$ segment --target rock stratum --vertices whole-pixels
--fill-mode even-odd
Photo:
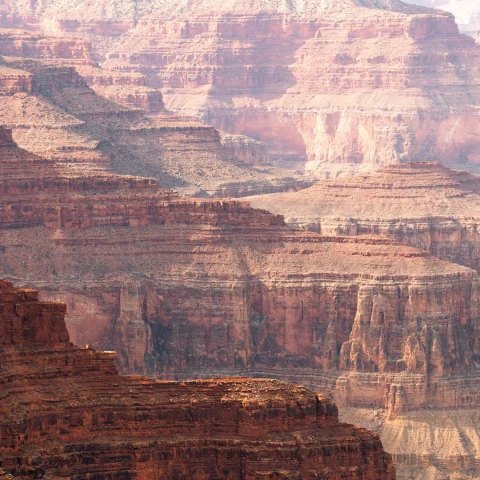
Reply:
[[[45,158],[53,159],[61,163],[83,164],[95,168],[99,167],[118,173],[155,177],[161,185],[194,196],[239,196],[301,188],[310,184],[294,172],[269,167],[253,168],[252,163],[265,163],[268,156],[255,142],[232,136],[225,142],[220,132],[210,126],[201,124],[190,118],[176,116],[165,109],[161,92],[148,87],[144,76],[139,74],[113,74],[94,66],[90,44],[84,40],[51,37],[15,28],[0,29],[0,81],[0,123],[15,129],[15,140],[22,147]]]
[[[118,352],[118,365],[123,373],[145,373],[165,380],[237,375],[274,377],[300,383],[335,396],[336,403],[349,408],[381,408],[391,420],[424,408],[474,408],[478,403],[479,322],[478,277],[474,270],[437,259],[425,252],[378,237],[324,236],[286,226],[283,217],[251,208],[246,201],[189,199],[159,187],[153,179],[117,176],[105,171],[77,168],[47,160],[16,147],[9,130],[3,130],[0,145],[0,183],[3,193],[0,209],[0,270],[5,278],[40,290],[41,297],[68,304],[67,325],[74,343]],[[430,459],[458,467],[456,454]],[[409,464],[424,469],[425,458],[408,457]],[[475,468],[475,454],[464,459],[465,468]]]
[[[374,234],[423,249],[440,258],[478,269],[478,231],[480,177],[463,171],[455,171],[436,163],[410,163],[381,168],[376,174],[320,182],[314,186],[295,194],[250,197],[251,205],[284,215],[288,223],[327,235],[351,236],[355,238]],[[439,409],[405,412],[394,418],[377,409],[349,406],[344,412],[344,418],[379,432],[398,467],[398,478],[443,479],[475,479],[480,447],[476,431],[478,408],[466,407],[455,411]],[[450,457],[450,462],[445,462],[446,457]],[[430,467],[421,467],[421,463]]]
[[[468,0],[408,0],[404,3],[411,3],[422,6],[444,10],[454,14],[457,22],[464,32],[469,33],[475,30],[475,26],[478,26],[480,18],[480,12],[477,4]]]
[[[114,365],[115,353],[76,348],[70,341],[64,320],[66,308],[64,304],[40,302],[36,291],[15,289],[10,282],[0,281],[0,340],[2,393],[0,397],[0,477],[23,479],[41,478],[50,479],[72,478],[123,479],[255,479],[262,478],[293,479],[322,478],[329,479],[396,480],[390,455],[384,452],[378,436],[353,426],[339,423],[337,409],[331,401],[306,389],[272,380],[232,379],[183,382],[157,382],[146,378],[119,376]]]
[[[92,87],[127,105],[141,106],[154,114],[159,111],[161,94],[166,107],[182,116],[195,117],[231,135],[239,135],[263,143],[272,162],[279,166],[304,170],[310,175],[322,178],[377,169],[382,166],[405,161],[434,160],[476,171],[478,167],[479,129],[477,119],[480,102],[479,65],[480,48],[472,38],[460,34],[452,14],[391,0],[378,1],[278,0],[242,2],[238,1],[196,0],[191,2],[155,0],[136,2],[131,0],[90,2],[64,0],[55,2],[4,2],[2,25],[22,27],[58,38],[74,38],[92,45],[91,56],[101,64],[89,78]]]
[[[116,176],[103,172],[76,171],[21,150],[14,144],[10,130],[3,130],[0,139],[2,201],[0,207],[0,269],[13,279],[25,275],[24,284],[41,288],[42,297],[68,302],[67,323],[77,344],[91,343],[94,348],[118,348],[122,372],[143,372],[171,378],[246,373],[294,380],[331,393],[346,407],[386,408],[388,426],[406,422],[408,428],[398,428],[404,440],[390,443],[397,466],[419,475],[431,468],[475,472],[478,455],[474,449],[436,449],[434,443],[429,453],[408,451],[407,435],[426,407],[456,407],[461,413],[477,410],[478,325],[477,278],[472,270],[441,262],[420,251],[376,238],[327,237],[286,228],[281,217],[250,208],[246,202],[186,199],[158,187],[152,179]],[[449,436],[452,446],[464,437]]]
[[[246,374],[291,380],[331,394],[348,414],[368,423],[372,412],[382,411],[374,426],[387,441],[402,478],[476,478],[480,456],[476,431],[478,404],[478,279],[476,271],[440,260],[432,255],[477,269],[475,219],[457,218],[458,210],[475,203],[475,179],[438,168],[418,174],[411,190],[393,185],[406,207],[410,192],[419,205],[420,195],[432,196],[421,175],[443,186],[449,200],[434,208],[441,220],[418,217],[421,207],[411,209],[415,225],[393,222],[393,239],[353,234],[340,221],[321,235],[289,228],[280,217],[238,201],[187,199],[155,184],[198,196],[238,196],[302,187],[299,178],[269,165],[300,168],[315,178],[366,171],[405,161],[432,159],[474,170],[478,160],[478,48],[472,39],[460,35],[451,15],[393,1],[361,1],[223,2],[107,1],[3,1],[0,40],[0,121],[15,130],[2,132],[0,177],[4,194],[0,206],[0,274],[39,291],[42,297],[68,304],[67,324],[75,343],[118,352],[121,373],[143,373],[166,379]],[[455,408],[461,417],[443,426],[430,417],[444,418]],[[383,224],[373,222],[369,233],[382,233]],[[191,121],[195,116],[223,131]],[[430,254],[399,242],[427,248]],[[419,449],[425,431],[431,436]]]
[[[392,163],[430,159],[477,169],[479,138],[477,114],[480,103],[478,75],[480,49],[471,38],[459,34],[453,16],[446,12],[407,5],[397,1],[340,1],[251,2],[198,0],[187,3],[149,0],[132,9],[133,1],[124,1],[113,10],[111,2],[95,2],[94,10],[84,2],[59,2],[29,6],[7,6],[7,12],[30,13],[30,25],[52,35],[71,35],[101,43],[100,65],[108,72],[145,75],[149,88],[161,89],[166,107],[182,115],[194,116],[230,134],[247,136],[266,144],[272,160],[278,165],[304,168],[308,174],[321,177],[370,170]],[[125,25],[119,29],[108,27],[108,23]],[[93,24],[99,25],[92,34]]]
[[[274,213],[284,215],[288,223],[327,235],[340,235],[357,236],[373,234],[391,238],[396,241],[428,251],[436,257],[480,270],[480,240],[478,226],[480,222],[480,176],[463,171],[452,170],[437,163],[424,162],[404,164],[386,167],[373,174],[320,182],[314,186],[296,193],[253,197],[249,199],[254,207],[266,209]]]

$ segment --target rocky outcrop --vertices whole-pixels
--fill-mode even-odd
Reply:
[[[69,64],[88,65],[93,64],[91,47],[88,41],[78,39],[49,37],[37,34],[20,29],[0,29],[0,55],[5,56],[33,58],[48,60],[53,60],[58,64],[67,60]]]
[[[478,5],[467,0],[406,0],[405,3],[420,5],[427,7],[439,9],[449,12],[455,15],[457,23],[458,23],[462,31],[469,34],[475,29],[475,25],[480,25],[480,14]]]
[[[336,406],[327,398],[302,388],[270,380],[230,379],[178,383],[154,381],[139,377],[120,377],[114,365],[115,353],[76,348],[70,341],[64,320],[65,308],[63,304],[39,302],[35,290],[15,290],[9,282],[0,281],[0,338],[2,394],[0,398],[0,477],[5,478],[69,478],[73,477],[163,479],[214,478],[301,478],[325,476],[334,480],[346,477],[367,480],[395,480],[395,475],[390,456],[384,452],[377,435],[339,422]]]
[[[161,91],[157,89],[150,87],[146,76],[138,73],[126,73],[110,71],[99,68],[94,68],[87,66],[82,66],[75,68],[82,76],[90,87],[98,94],[120,104],[133,108],[140,109],[151,115],[161,114],[165,115],[168,113],[165,108]]]
[[[408,245],[427,250],[434,256],[480,270],[480,238],[478,228],[480,216],[480,177],[463,171],[455,171],[435,163],[409,163],[383,168],[376,174],[321,182],[310,188],[299,192],[252,197],[251,204],[285,216],[288,223],[328,235],[353,235],[378,234]]]
[[[222,144],[236,157],[248,164],[257,165],[264,165],[270,163],[268,152],[266,145],[249,137],[238,135],[222,134]]]

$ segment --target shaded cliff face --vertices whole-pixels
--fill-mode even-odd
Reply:
[[[74,477],[161,479],[216,478],[233,479],[276,478],[285,479],[326,477],[336,480],[346,477],[365,480],[395,480],[395,475],[390,456],[384,452],[378,436],[353,426],[339,423],[337,409],[331,401],[306,389],[270,380],[224,379],[218,381],[156,382],[140,377],[120,377],[113,363],[115,353],[79,349],[70,343],[64,320],[66,307],[62,304],[39,302],[35,290],[15,290],[9,282],[0,281],[0,337],[2,397],[0,401],[0,477],[5,478],[70,478]]]
[[[480,214],[480,177],[461,171],[455,171],[435,163],[413,163],[387,167],[372,175],[347,178],[323,182],[297,193],[251,197],[252,206],[266,209],[275,213],[284,215],[288,223],[328,235],[352,235],[379,234],[405,244],[429,251],[434,256],[480,270],[480,239],[478,229]]]
[[[300,188],[307,185],[295,172],[275,169],[255,169],[250,166],[254,157],[260,160],[263,154],[262,149],[249,142],[242,148],[225,147],[219,132],[190,118],[176,116],[166,110],[160,90],[150,87],[145,76],[141,74],[110,72],[95,66],[91,45],[83,38],[54,37],[14,28],[1,28],[0,33],[0,55],[6,56],[0,60],[0,123],[16,128],[15,139],[22,147],[42,156],[61,162],[88,164],[124,174],[148,175],[156,178],[162,186],[174,188],[182,192],[198,196],[239,196]]]

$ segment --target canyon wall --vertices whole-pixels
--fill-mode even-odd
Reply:
[[[450,407],[478,401],[470,396],[470,386],[458,379],[474,374],[478,354],[478,278],[473,270],[438,260],[421,251],[379,238],[329,237],[287,228],[282,217],[250,208],[247,202],[186,199],[156,186],[152,180],[130,177],[119,177],[103,172],[76,171],[17,149],[6,131],[0,171],[5,199],[0,211],[1,271],[4,276],[39,288],[44,296],[66,302],[69,308],[67,322],[74,342],[108,350],[117,349],[122,372],[148,373],[157,377],[194,376],[222,371],[278,374],[311,375],[313,384],[337,393],[345,405],[388,406],[392,415],[433,401]]]
[[[78,164],[95,168],[102,168],[119,173],[155,177],[162,186],[174,188],[182,192],[198,196],[238,196],[301,188],[303,180],[293,172],[258,170],[234,157],[234,148],[228,149],[223,145],[220,133],[213,128],[188,119],[174,116],[165,111],[160,92],[148,90],[141,76],[127,75],[109,78],[101,77],[107,90],[111,87],[120,90],[110,91],[111,100],[100,95],[86,85],[88,80],[96,77],[96,69],[86,62],[65,57],[53,60],[44,58],[43,45],[49,39],[30,37],[29,55],[42,58],[5,57],[0,66],[0,123],[15,128],[15,140],[22,147],[45,158],[53,159],[60,163]],[[9,30],[0,43],[0,53],[20,55],[22,40]],[[154,118],[146,116],[144,111],[133,107],[144,107],[160,113]],[[126,93],[122,88],[137,83],[138,96],[131,89]],[[244,149],[245,157],[257,154],[254,147]],[[75,70],[85,72],[85,78]],[[124,102],[127,106],[118,104],[116,100]]]
[[[374,170],[385,165],[406,161],[434,160],[476,171],[478,167],[478,132],[477,112],[480,101],[478,75],[480,49],[472,38],[460,34],[452,14],[394,1],[338,1],[251,2],[198,0],[189,3],[148,0],[139,3],[126,0],[114,6],[110,2],[65,2],[26,4],[11,2],[4,6],[4,27],[16,24],[11,18],[24,17],[22,26],[65,42],[67,38],[91,44],[91,57],[101,65],[89,78],[94,89],[126,105],[145,109],[154,115],[162,114],[162,105],[182,116],[194,117],[232,135],[240,135],[262,143],[277,166],[303,170],[309,175],[320,178]],[[108,81],[118,75],[120,84]],[[76,61],[82,68],[87,64]]]
[[[422,251],[378,237],[327,236],[286,227],[283,217],[253,208],[244,200],[189,199],[159,187],[153,179],[119,176],[83,165],[82,169],[42,158],[17,147],[9,130],[3,129],[0,138],[0,187],[3,193],[0,209],[0,271],[5,278],[40,290],[41,298],[67,303],[66,321],[73,343],[101,350],[118,350],[118,366],[123,373],[147,374],[162,379],[185,379],[235,375],[272,377],[300,383],[335,397],[342,408],[384,409],[389,423],[434,405],[438,408],[475,408],[478,404],[479,323],[478,278],[474,270],[439,260]],[[445,461],[455,471],[455,459],[448,457]],[[425,470],[425,458],[415,468]]]
[[[463,171],[455,171],[436,163],[405,163],[404,164],[382,168],[375,174],[321,182],[301,192],[258,196],[250,199],[252,206],[266,209],[277,214],[282,214],[290,224],[328,235],[357,236],[374,234],[390,238],[398,242],[428,251],[435,257],[480,270],[480,236],[478,228],[480,216],[480,177]]]
[[[268,5],[252,2],[247,11],[236,3],[196,1],[179,14],[160,10],[142,17],[135,28],[126,33],[109,53],[103,67],[122,72],[140,72],[148,77],[150,85],[162,89],[166,106],[173,111],[197,117],[231,134],[247,135],[266,144],[272,159],[280,165],[295,165],[312,175],[321,177],[372,170],[382,165],[407,161],[434,159],[450,164],[460,164],[473,170],[477,169],[478,133],[476,110],[480,100],[478,79],[479,49],[470,37],[459,35],[453,16],[441,11],[418,10],[387,5],[392,11],[348,5],[327,6],[322,3],[303,9],[297,5],[286,11],[276,4]]]
[[[120,377],[114,364],[115,353],[77,348],[70,342],[64,319],[66,306],[62,304],[39,302],[37,292],[30,290],[16,290],[10,282],[0,281],[0,338],[2,395],[0,401],[0,478],[61,478],[190,479],[321,478],[340,479],[346,477],[365,480],[395,480],[395,473],[390,456],[384,452],[378,436],[353,426],[339,423],[337,409],[331,401],[306,389],[270,380],[234,379],[182,382],[158,382],[140,377]]]

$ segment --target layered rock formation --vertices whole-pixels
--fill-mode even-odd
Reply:
[[[385,449],[392,453],[397,472],[397,478],[403,479],[474,480],[478,477],[480,450],[477,431],[479,412],[478,408],[467,407],[460,409],[425,409],[418,411],[406,413],[394,419],[386,419],[383,411],[376,409],[352,408],[342,409],[341,414],[342,421],[353,421],[380,434]]]
[[[108,2],[62,1],[55,2],[5,2],[4,25],[19,25],[19,15],[26,27],[60,37],[73,36],[78,40],[93,42],[93,56],[105,70],[96,77],[112,78],[112,74],[142,76],[142,85],[108,85],[108,79],[99,82],[112,98],[156,112],[159,107],[159,89],[163,90],[166,107],[182,115],[194,116],[230,134],[247,136],[266,144],[272,160],[283,166],[305,168],[311,174],[319,177],[370,170],[392,163],[430,159],[477,169],[479,137],[476,112],[480,103],[478,71],[480,49],[471,38],[460,35],[453,16],[447,12],[409,5],[396,0],[370,1],[364,0],[331,2],[311,0],[252,2],[197,0],[188,3],[159,0]]]
[[[43,157],[62,162],[89,164],[94,167],[102,166],[118,173],[148,175],[156,178],[161,185],[199,196],[241,196],[246,194],[288,190],[300,186],[299,178],[290,172],[257,170],[238,159],[222,143],[220,133],[215,129],[190,120],[169,115],[164,109],[161,94],[144,92],[139,78],[141,94],[135,96],[131,91],[121,100],[130,106],[123,106],[95,93],[71,66],[58,66],[42,61],[7,56],[0,67],[0,122],[15,128],[15,140],[23,147]],[[17,46],[14,33],[10,32],[0,44],[0,53],[8,53]],[[154,118],[148,118],[142,110],[130,108],[140,106],[163,113]],[[75,67],[93,76],[96,70],[85,62]],[[125,76],[112,82],[127,83],[135,81],[135,76]],[[32,40],[38,49],[31,54],[42,56],[42,46]],[[72,59],[64,58],[66,65],[71,63]]]
[[[0,273],[10,279],[41,290],[42,297],[68,304],[67,324],[75,344],[91,344],[95,349],[118,350],[122,372],[145,373],[164,378],[185,378],[238,374],[275,377],[302,383],[332,394],[343,407],[386,408],[390,422],[425,406],[459,407],[476,406],[479,356],[478,333],[478,279],[474,271],[432,258],[427,253],[374,237],[329,237],[285,227],[282,217],[250,208],[247,202],[186,199],[157,186],[152,179],[117,176],[85,166],[60,165],[17,148],[9,131],[2,131],[0,181],[3,196],[0,206]]]
[[[455,15],[457,22],[464,32],[469,33],[476,28],[474,26],[480,24],[480,10],[477,4],[468,0],[405,0],[405,3],[420,5],[427,7],[439,9],[449,12]]]
[[[0,217],[2,251],[0,261],[1,274],[40,288],[45,295],[69,304],[68,326],[76,344],[91,344],[96,348],[118,350],[123,372],[148,372],[159,377],[203,375],[218,371],[287,374],[304,378],[308,373],[313,384],[337,393],[342,404],[387,406],[393,415],[432,401],[444,405],[461,405],[470,393],[470,386],[458,380],[458,375],[474,375],[478,353],[478,327],[477,278],[473,270],[436,260],[424,252],[376,238],[327,237],[286,228],[281,217],[250,208],[246,202],[188,200],[161,189],[148,179],[121,177],[58,166],[15,148],[6,132],[0,172],[4,193]]]
[[[479,134],[475,111],[480,102],[478,78],[479,49],[471,38],[459,35],[453,16],[444,12],[423,10],[396,2],[374,3],[380,10],[365,2],[334,2],[295,2],[287,5],[283,2],[250,2],[247,9],[243,2],[216,2],[199,0],[178,11],[178,2],[142,17],[137,27],[124,35],[118,45],[110,51],[105,67],[123,72],[141,72],[149,78],[150,84],[162,88],[167,107],[179,113],[193,115],[229,133],[246,135],[266,143],[273,159],[284,165],[303,165],[309,173],[320,176],[374,169],[379,166],[406,160],[437,159],[450,164],[463,164],[472,169],[476,169]]]
[[[0,397],[0,478],[91,478],[186,479],[327,478],[335,480],[347,477],[366,480],[395,480],[395,475],[390,456],[384,452],[378,436],[353,426],[339,423],[336,406],[328,399],[302,388],[270,380],[228,379],[179,383],[154,381],[139,377],[119,377],[114,365],[115,353],[76,348],[71,342],[64,322],[65,304],[38,302],[36,291],[14,289],[11,283],[0,281],[0,340],[2,393]]]
[[[377,234],[391,238],[399,242],[429,251],[434,256],[480,270],[480,238],[478,228],[480,216],[480,177],[463,171],[456,171],[435,163],[409,163],[384,168],[375,174],[321,182],[310,188],[296,193],[279,194],[251,197],[252,206],[265,209],[285,216],[288,223],[328,235],[356,235]]]

